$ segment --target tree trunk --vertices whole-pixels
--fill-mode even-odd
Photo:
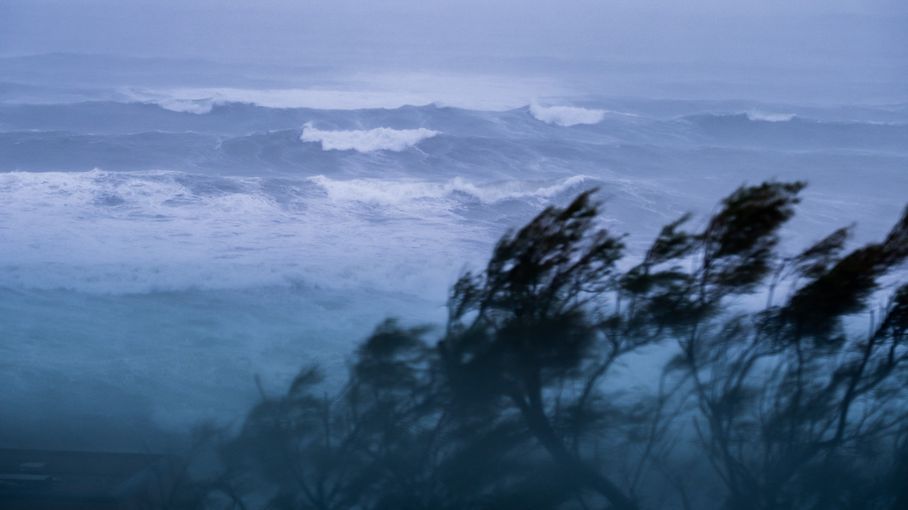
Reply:
[[[530,430],[557,463],[573,475],[580,484],[599,493],[609,501],[615,510],[638,510],[637,505],[617,485],[569,451],[561,440],[553,430],[545,413],[537,403],[528,404],[521,399],[514,399]]]

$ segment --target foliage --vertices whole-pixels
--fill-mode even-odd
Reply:
[[[895,509],[906,502],[908,350],[908,286],[890,284],[908,254],[908,209],[884,240],[846,251],[850,228],[840,229],[790,257],[779,250],[781,228],[793,217],[804,183],[769,182],[740,188],[724,199],[700,231],[687,229],[689,214],[665,226],[635,264],[626,264],[623,238],[602,227],[593,189],[581,194],[565,207],[549,207],[521,229],[502,236],[483,272],[464,274],[451,289],[448,321],[439,339],[431,341],[432,328],[406,328],[391,320],[384,323],[355,351],[345,383],[325,382],[319,368],[304,368],[283,396],[265,396],[247,417],[241,431],[219,447],[225,471],[216,480],[231,487],[227,504],[245,506],[257,500],[266,508],[334,509],[561,508]],[[855,327],[858,313],[872,316],[869,334]],[[888,291],[892,296],[879,311],[872,303]],[[766,297],[766,307],[754,306],[753,295]],[[777,288],[791,289],[775,304]],[[213,506],[212,498],[195,499],[201,506]]]

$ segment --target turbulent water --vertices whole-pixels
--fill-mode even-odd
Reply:
[[[810,107],[737,101],[673,101],[576,97],[483,109],[429,104],[387,104],[388,98],[364,98],[367,109],[338,96],[246,89],[164,91],[123,94],[104,99],[47,96],[40,102],[9,85],[0,89],[0,350],[0,405],[22,422],[38,424],[65,415],[76,425],[101,416],[170,430],[205,418],[234,419],[256,396],[255,374],[266,390],[281,387],[300,365],[316,360],[340,371],[352,346],[382,318],[395,315],[408,322],[441,322],[448,285],[465,269],[480,267],[498,237],[550,204],[563,203],[579,191],[598,186],[610,229],[629,233],[629,249],[636,253],[661,224],[689,210],[705,215],[719,198],[741,184],[770,179],[805,179],[811,184],[789,242],[805,242],[855,220],[858,240],[879,237],[895,219],[908,194],[908,105]],[[335,109],[313,107],[321,100]]]

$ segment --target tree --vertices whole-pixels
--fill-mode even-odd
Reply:
[[[623,238],[602,227],[593,190],[583,193],[565,207],[548,207],[521,229],[502,236],[483,272],[463,274],[450,291],[448,322],[438,342],[427,340],[432,328],[405,328],[393,321],[383,322],[355,353],[345,384],[326,384],[318,368],[306,367],[282,396],[264,398],[249,414],[240,433],[220,449],[227,470],[211,486],[231,496],[231,504],[268,493],[267,508],[358,509],[612,508],[626,510],[663,505],[688,509],[708,503],[698,493],[705,486],[725,488],[720,507],[737,510],[818,509],[896,509],[907,500],[905,491],[908,377],[908,285],[883,286],[908,256],[908,210],[883,241],[846,251],[849,229],[839,229],[792,257],[779,250],[780,231],[795,212],[804,183],[769,182],[740,188],[726,198],[700,231],[688,231],[689,214],[665,226],[642,256],[626,265]],[[648,390],[629,391],[625,377],[633,360],[639,366],[664,364],[663,371],[653,370]],[[874,312],[869,334],[855,332],[855,314]],[[871,299],[894,287],[887,305],[877,312]],[[764,295],[765,307],[755,306],[749,296]],[[782,287],[790,288],[778,305],[773,302]]]
[[[883,446],[906,421],[904,368],[908,357],[905,335],[908,304],[908,286],[900,286],[865,336],[845,326],[842,318],[869,310],[869,297],[879,290],[879,279],[908,256],[908,210],[882,243],[871,243],[841,256],[848,230],[840,229],[791,258],[770,254],[776,238],[768,227],[747,235],[755,241],[745,241],[744,263],[733,270],[731,278],[720,277],[718,281],[737,284],[715,292],[714,259],[728,253],[739,259],[732,249],[711,246],[710,236],[723,217],[734,216],[753,222],[753,211],[785,202],[783,195],[794,188],[781,188],[769,194],[766,188],[737,191],[700,237],[703,254],[691,279],[700,289],[698,300],[707,305],[713,297],[746,290],[770,275],[767,292],[770,297],[781,280],[788,280],[792,290],[783,304],[755,312],[703,314],[688,326],[689,334],[679,337],[680,352],[672,365],[688,381],[700,411],[695,423],[706,454],[729,492],[728,508],[741,509],[829,508],[889,508],[891,492],[855,498],[855,489],[867,484],[853,474],[873,473],[874,459],[862,454]],[[788,218],[783,206],[764,216],[771,219]]]

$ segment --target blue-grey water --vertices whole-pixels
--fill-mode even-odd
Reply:
[[[842,225],[857,221],[857,240],[877,238],[890,226],[908,197],[908,104],[799,104],[744,101],[620,99],[583,94],[459,103],[453,98],[301,89],[238,88],[67,90],[10,83],[0,86],[0,407],[8,424],[89,423],[138,423],[153,429],[178,430],[204,419],[235,420],[259,393],[253,378],[260,374],[264,390],[277,390],[305,363],[318,361],[338,373],[353,345],[385,316],[438,324],[444,319],[447,287],[465,269],[480,267],[498,237],[550,204],[563,203],[582,190],[598,186],[609,228],[627,233],[630,252],[638,252],[660,225],[689,210],[706,215],[719,198],[741,184],[770,179],[803,179],[811,183],[786,242],[795,247]]]

